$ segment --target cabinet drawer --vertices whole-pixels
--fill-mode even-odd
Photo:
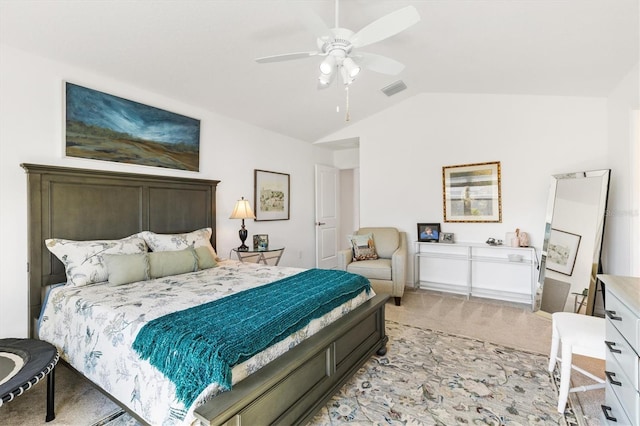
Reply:
[[[607,385],[611,387],[612,390],[624,408],[627,415],[632,422],[632,424],[640,424],[640,395],[615,359],[608,358],[606,361]]]
[[[613,325],[617,328],[621,335],[628,341],[630,345],[636,352],[640,352],[639,346],[640,344],[640,318],[611,292],[607,290],[606,293],[606,317],[611,320]]]
[[[608,347],[606,355],[607,359],[613,358],[619,365],[622,371],[626,374],[629,381],[636,390],[640,389],[640,359],[632,348],[615,327],[608,318],[606,321],[606,336],[605,341]]]
[[[625,412],[609,383],[607,383],[605,390],[605,403],[602,409],[601,418],[603,425],[630,426],[634,426]]]

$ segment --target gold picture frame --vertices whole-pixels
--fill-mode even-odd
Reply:
[[[487,162],[470,164],[449,166],[442,167],[443,191],[443,202],[444,222],[502,222],[501,191],[501,169],[500,162]]]

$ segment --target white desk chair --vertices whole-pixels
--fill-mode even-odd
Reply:
[[[576,354],[604,360],[606,352],[605,339],[605,319],[591,316],[566,312],[557,312],[552,314],[552,342],[548,370],[552,373],[558,360],[561,364],[561,376],[557,411],[560,413],[564,412],[569,392],[586,391],[605,387],[606,381],[572,364],[572,355]],[[596,384],[574,388],[570,388],[570,376],[572,368],[576,370],[597,382]],[[561,357],[557,357],[560,344],[561,346]]]

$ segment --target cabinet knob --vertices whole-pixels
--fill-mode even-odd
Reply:
[[[618,349],[612,348],[617,345],[616,344],[615,342],[607,341],[605,341],[605,343],[608,348],[610,352],[615,353],[622,353],[622,351]]]
[[[622,383],[621,382],[614,379],[614,377],[617,375],[613,372],[607,371],[605,369],[605,374],[607,378],[612,385],[621,386],[622,386]]]
[[[601,405],[601,408],[606,419],[613,422],[617,422],[617,419],[609,414],[609,412],[613,409],[609,406],[603,405]]]
[[[612,320],[618,321],[622,321],[622,317],[616,315],[616,311],[609,310],[605,310],[606,315]]]

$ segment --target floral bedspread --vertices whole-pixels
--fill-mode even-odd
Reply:
[[[193,410],[220,391],[218,384],[213,383],[203,391],[191,407],[185,407],[175,396],[175,385],[146,361],[140,359],[131,346],[138,332],[147,322],[169,313],[212,301],[243,290],[278,280],[303,271],[298,268],[268,266],[225,260],[218,267],[186,274],[133,283],[114,287],[104,283],[78,287],[61,286],[51,289],[40,320],[39,338],[57,346],[63,359],[151,424],[164,425],[189,424],[194,421]],[[307,326],[285,339],[241,364],[235,366],[232,372],[234,384],[251,374],[326,325],[336,320],[373,296],[373,290],[368,297],[365,292],[326,315],[313,321]]]

